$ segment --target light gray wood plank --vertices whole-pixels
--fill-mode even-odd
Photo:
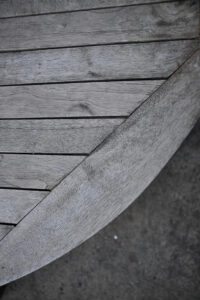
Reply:
[[[49,120],[0,120],[0,152],[21,153],[89,153],[109,134],[120,124],[124,121],[123,117],[118,119],[83,119]]]
[[[68,156],[46,155],[26,155],[4,154],[0,154],[0,187],[24,188],[37,189],[52,189],[56,185],[69,173],[83,160],[85,156]]]
[[[9,223],[16,224],[28,213],[46,196],[47,196],[49,192],[41,191],[18,190],[16,190],[10,189],[0,189],[0,223]]]
[[[0,224],[0,240],[4,238],[14,227],[15,226],[10,225],[6,225]]]
[[[119,127],[81,164],[68,176],[15,228],[10,232],[0,244],[0,267],[4,269],[0,274],[0,283],[4,284],[27,274],[45,265],[71,250],[93,235],[117,216],[135,200],[157,175],[177,149],[190,131],[200,115],[200,87],[199,83],[200,77],[200,50],[189,60]]]
[[[72,11],[88,9],[97,8],[108,7],[138,4],[156,2],[163,2],[166,0],[83,0],[44,0],[46,1],[38,0],[0,0],[0,17],[9,17],[25,15],[32,15],[36,14],[47,13],[67,11]]]
[[[111,8],[99,10],[84,11],[68,13],[44,15],[7,19],[0,19],[0,50],[7,51],[5,50],[35,49],[73,46],[125,42],[131,42],[187,38],[193,38],[198,37],[198,23],[199,19],[198,14],[198,3],[191,0],[188,1],[167,3],[138,6]]]
[[[144,81],[95,82],[89,83],[75,83],[63,84],[41,85],[19,86],[10,86],[0,87],[0,118],[30,118],[53,117],[74,117],[107,116],[125,116],[130,114],[135,109],[154,91],[163,83],[163,80],[148,80]]]
[[[167,77],[195,50],[198,46],[198,41],[192,40],[180,41],[145,43],[87,47],[44,50],[8,53],[0,53],[0,85],[36,83],[74,81],[84,81],[112,79],[127,79]]]

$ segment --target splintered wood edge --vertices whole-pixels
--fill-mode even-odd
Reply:
[[[136,199],[158,174],[175,152],[188,134],[200,116],[200,89],[199,85],[200,75],[199,71],[200,63],[199,50],[179,69],[123,123],[76,168],[7,235],[0,243],[0,284],[2,285],[21,277],[38,269],[65,254],[92,236],[114,219]]]

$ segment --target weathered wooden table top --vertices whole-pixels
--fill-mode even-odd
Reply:
[[[49,0],[45,1],[39,0],[0,0],[0,257],[0,285],[4,284],[27,274],[47,264],[76,247],[114,219],[136,199],[157,175],[177,149],[188,134],[200,115],[200,63],[199,40],[199,0],[174,1],[146,0]]]

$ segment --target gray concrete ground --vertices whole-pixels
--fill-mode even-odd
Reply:
[[[114,300],[200,300],[200,121],[182,146],[164,169],[145,192],[121,215],[113,222],[95,236],[67,255],[38,271],[28,276],[6,286],[4,290],[0,290],[2,300],[80,300]]]

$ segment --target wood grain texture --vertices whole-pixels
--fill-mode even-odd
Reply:
[[[123,122],[124,118],[120,118],[118,119],[85,119],[47,120],[0,120],[0,152],[19,153],[61,153],[65,154],[72,153],[89,153],[109,134],[113,131],[113,129]]]
[[[48,195],[49,192],[43,191],[34,191],[24,190],[0,189],[0,223],[9,223],[16,224],[40,202],[44,197]]]
[[[164,82],[161,80],[147,80],[145,81],[130,81],[108,82],[76,83],[44,85],[16,86],[0,87],[0,118],[18,118],[65,117],[77,117],[106,116],[127,116],[135,109],[154,91]]]
[[[0,154],[0,187],[14,188],[41,189],[52,189],[56,185],[69,173],[84,159],[84,156],[68,156],[46,155],[26,155],[4,154]],[[1,196],[0,201],[1,203]]]
[[[145,43],[87,47],[30,51],[9,53],[0,53],[0,85],[9,85],[35,83],[74,81],[84,81],[112,79],[127,79],[167,77],[190,55],[198,48],[198,41],[194,40],[188,40],[186,41],[180,41]]]
[[[0,240],[4,238],[14,227],[15,226],[10,225],[6,225],[0,224]]]
[[[139,196],[161,170],[180,145],[190,131],[200,115],[200,88],[199,84],[200,76],[199,70],[200,64],[200,50],[188,61],[142,105],[120,126],[86,159],[68,176],[29,214],[4,239],[0,244],[0,266],[4,271],[0,273],[0,283],[4,284],[27,274],[39,268],[66,253],[93,235],[117,216],[134,200]]]
[[[7,19],[0,19],[0,50],[7,51],[5,50],[35,49],[74,46],[123,42],[131,42],[187,38],[193,38],[198,37],[198,20],[198,2],[193,0],[188,1],[167,3],[138,6],[111,8],[99,10],[83,11],[68,13],[26,17]]]
[[[96,8],[108,7],[128,5],[156,2],[162,2],[166,0],[83,0],[44,0],[46,1],[38,0],[0,0],[0,17],[9,17],[25,15],[30,15],[55,12],[70,11],[82,10]]]

